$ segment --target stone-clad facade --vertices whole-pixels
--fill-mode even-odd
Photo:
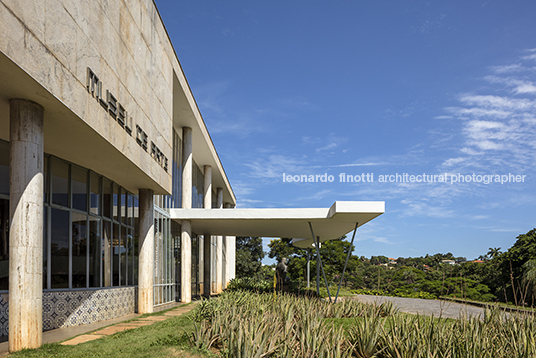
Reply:
[[[10,351],[41,345],[41,331],[103,320],[134,312],[151,312],[154,306],[180,300],[186,301],[213,286],[218,292],[234,275],[234,237],[210,238],[210,234],[191,232],[189,222],[168,215],[171,208],[217,206],[206,198],[218,197],[218,207],[234,208],[236,200],[155,4],[152,0],[0,0],[0,168],[0,341],[9,338]],[[203,234],[218,246],[204,245]],[[203,276],[219,282],[202,282]],[[218,262],[214,265],[204,265],[206,260]]]

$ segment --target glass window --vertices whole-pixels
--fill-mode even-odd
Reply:
[[[133,196],[130,194],[128,194],[127,201],[127,220],[126,222],[128,226],[132,226],[134,225],[133,218],[133,213],[134,209],[133,205]]]
[[[111,209],[112,191],[112,183],[109,179],[103,178],[103,191],[102,204],[103,216],[108,217],[106,218],[111,218],[111,213],[112,213]]]
[[[51,288],[69,288],[69,211],[57,209],[52,209],[51,218]]]
[[[43,237],[43,289],[55,289],[136,285],[138,280],[137,262],[138,258],[138,219],[139,199],[112,181],[86,169],[50,156],[45,156],[49,170],[49,203],[45,199]],[[9,209],[9,201],[0,197],[0,290],[8,289],[7,277],[8,269],[8,241],[7,237]],[[60,205],[65,208],[54,207],[49,204]]]
[[[102,260],[101,247],[102,249],[100,230],[100,219],[95,217],[89,216],[89,287],[100,287],[100,279],[101,275],[100,270],[100,265]]]
[[[44,177],[43,176],[44,190],[44,203],[49,203],[50,200],[49,195],[50,187],[49,169],[49,164],[50,158],[47,156],[44,157],[43,173]]]
[[[139,247],[139,224],[138,226],[139,201],[137,197],[133,197],[133,228],[134,236],[133,241],[134,257],[133,266],[134,274],[133,276],[134,280],[133,284],[136,285],[138,284],[138,269]]]
[[[134,230],[138,230],[139,226],[139,199],[135,197],[133,199],[133,224],[132,226],[136,229]],[[137,232],[136,235],[138,235]]]
[[[134,245],[133,229],[128,229],[127,242],[128,252],[127,250],[128,256],[128,266],[127,270],[128,274],[128,279],[127,284],[130,285],[134,285],[134,262],[135,258]]]
[[[178,303],[180,300],[180,295],[181,289],[180,285],[181,277],[181,261],[180,263],[181,255],[181,226],[177,222],[173,221],[171,223],[171,235],[173,239],[173,247],[174,265],[175,263],[174,270],[175,275],[174,277],[176,286],[175,287],[175,299]]]
[[[199,270],[198,269],[199,246],[199,241],[197,237],[193,237],[192,239],[191,254],[191,284],[192,294],[196,294],[195,295],[199,294],[199,292],[197,292],[198,288],[198,274]]]
[[[72,190],[72,208],[83,211],[87,211],[87,179],[88,171],[79,167],[73,165],[71,174],[72,178],[71,186]]]
[[[203,196],[204,190],[204,175],[202,171],[194,160],[193,164],[192,177],[192,208],[203,208],[204,204]]]
[[[102,241],[103,252],[102,253],[102,263],[103,261],[102,269],[103,279],[102,277],[103,287],[111,287],[111,259],[112,257],[111,252],[112,248],[111,243],[112,245],[111,221],[103,220]]]
[[[10,147],[9,142],[7,142],[0,140],[0,194],[9,195],[9,186],[10,180],[9,173]]]
[[[91,172],[90,179],[90,213],[97,215],[100,215],[101,189],[101,177],[95,173]]]
[[[175,208],[181,208],[181,198],[182,168],[182,157],[181,159],[182,142],[177,132],[173,129],[173,146],[172,169],[172,193],[171,198],[170,207]]]
[[[116,221],[120,221],[120,188],[118,185],[114,184],[113,185],[113,219]]]
[[[69,193],[69,165],[61,160],[55,158],[51,158],[52,182],[52,203],[66,207],[69,207],[68,195]]]
[[[120,250],[120,226],[114,223],[112,226],[113,232],[112,236],[113,250],[112,265],[113,269],[112,276],[112,286],[119,286],[120,278],[120,268],[119,270],[120,264],[119,256]]]
[[[121,222],[127,224],[127,209],[126,205],[127,203],[126,201],[127,195],[124,189],[121,189],[121,199],[120,203],[121,207],[121,219],[120,217]]]
[[[72,245],[71,243],[72,251],[72,288],[80,288],[87,287],[87,244],[88,246],[87,237],[87,215],[74,212],[72,214]]]
[[[160,225],[160,219],[159,221],[160,215],[155,211],[154,218],[154,263],[155,267],[154,274],[154,284],[160,284],[160,269],[161,265],[160,264],[161,260],[160,256],[161,252],[161,246],[162,234],[160,230],[161,226]]]
[[[48,244],[48,215],[49,207],[45,206],[43,212],[44,216],[43,231],[43,275],[43,289],[49,289],[48,278],[48,271],[49,273],[48,264],[49,262],[48,257],[48,253],[49,249]]]
[[[0,290],[8,290],[9,255],[9,217],[10,213],[9,206],[9,200],[5,199],[0,199]]]
[[[126,228],[122,225],[121,230],[119,250],[120,260],[121,266],[120,270],[121,278],[120,283],[121,281],[121,286],[126,286],[127,284],[128,271],[127,270],[128,253],[127,232]]]

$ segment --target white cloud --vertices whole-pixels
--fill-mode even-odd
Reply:
[[[366,162],[362,163],[350,163],[346,164],[332,165],[328,167],[334,168],[353,167],[373,166],[379,166],[390,165],[393,163],[385,162]]]
[[[533,54],[525,56],[522,57],[523,60],[536,60],[536,53],[534,54]]]
[[[459,151],[456,156],[444,160],[442,166],[451,169],[461,170],[465,169],[494,171],[499,170],[508,170],[523,171],[532,170],[532,164],[536,159],[536,102],[532,96],[536,93],[536,72],[516,62],[510,65],[499,66],[490,68],[495,74],[483,78],[492,86],[486,87],[486,92],[465,94],[460,95],[458,99],[461,106],[444,108],[446,112],[456,117],[459,121],[462,139]],[[521,60],[536,58],[536,51],[530,50]]]
[[[489,108],[489,107],[502,109],[506,113],[510,113],[505,110],[525,110],[530,109],[535,107],[534,101],[527,99],[515,99],[506,97],[490,95],[465,95],[460,98],[460,100],[463,104],[474,105],[481,107]]]
[[[495,109],[491,109],[475,107],[470,108],[454,107],[448,107],[447,110],[452,113],[458,116],[471,116],[481,118],[479,117],[484,117],[505,118],[507,117],[512,113],[507,111]]]
[[[308,196],[301,197],[295,200],[300,201],[308,201],[313,200],[317,201],[325,198],[331,195],[332,194],[332,190],[321,190],[313,193],[312,195]]]
[[[496,150],[503,149],[503,147],[501,144],[488,140],[475,140],[469,143],[472,144],[483,150]]]
[[[483,154],[482,153],[481,151],[477,151],[473,148],[465,147],[459,150],[463,153],[471,156]]]
[[[493,84],[504,84],[508,87],[512,87],[514,88],[510,91],[516,94],[527,94],[536,93],[536,86],[533,82],[522,79],[510,77],[487,76],[483,78]]]
[[[463,157],[459,157],[457,158],[451,158],[447,160],[442,164],[445,166],[452,166],[456,164],[460,163],[466,160],[467,159]]]
[[[536,87],[534,84],[530,83],[523,83],[519,85],[518,85],[515,90],[517,94],[534,93],[536,93]]]
[[[337,143],[331,143],[316,149],[316,152],[327,151],[329,151],[336,148],[339,144]]]
[[[485,215],[474,215],[470,218],[473,220],[481,220],[489,218],[489,216]]]
[[[302,143],[305,144],[318,144],[322,143],[322,140],[319,138],[314,138],[307,136],[303,136],[302,139]]]
[[[390,244],[394,244],[386,238],[384,237],[377,237],[372,240],[375,242]]]
[[[510,64],[512,65],[495,66],[491,66],[490,69],[496,73],[499,74],[507,73],[516,72],[522,71],[525,68],[518,64]]]
[[[328,152],[332,151],[341,145],[346,143],[348,140],[347,138],[335,135],[334,133],[330,133],[327,137],[326,139],[320,141],[320,143],[324,143],[325,144],[315,150],[317,151],[315,152]]]
[[[246,166],[250,169],[249,176],[256,178],[274,178],[281,179],[283,173],[294,174],[298,170],[301,172],[296,174],[308,174],[302,171],[308,169],[303,167],[303,162],[294,158],[281,155],[273,154],[266,157],[260,157],[245,163]]]
[[[407,206],[402,215],[403,216],[423,216],[437,218],[444,218],[456,216],[455,215],[454,211],[440,206],[434,206],[430,205],[423,201],[406,200],[402,200],[401,203]]]

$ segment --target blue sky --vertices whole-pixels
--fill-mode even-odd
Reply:
[[[329,207],[335,200],[359,200],[386,201],[386,213],[358,230],[355,255],[403,257],[449,252],[472,259],[486,253],[490,247],[510,248],[518,235],[536,227],[536,21],[536,2],[532,1],[271,1],[171,1],[155,0],[241,207]],[[448,183],[380,183],[379,175],[447,174]],[[453,175],[473,175],[525,175],[524,182],[494,183],[449,183]],[[283,183],[283,173],[294,175],[334,175],[332,183]],[[340,173],[353,175],[374,174],[374,182],[339,183]]]

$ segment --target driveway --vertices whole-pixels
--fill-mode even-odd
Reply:
[[[482,308],[453,302],[440,300],[431,300],[411,298],[364,295],[356,295],[358,300],[365,303],[376,303],[380,304],[384,302],[392,302],[394,306],[398,307],[401,312],[439,317],[456,319],[462,317],[476,316],[483,315],[484,309]]]

